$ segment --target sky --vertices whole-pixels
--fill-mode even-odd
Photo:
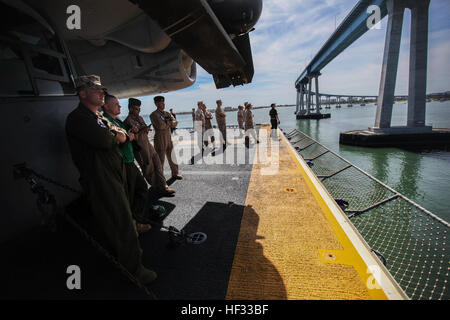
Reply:
[[[197,101],[203,100],[208,108],[215,108],[215,101],[221,98],[224,106],[236,106],[246,101],[250,102],[255,106],[269,105],[273,103],[282,104],[295,104],[296,98],[295,81],[306,66],[359,0],[263,0],[263,9],[261,17],[250,36],[255,72],[252,83],[242,86],[216,89],[211,75],[197,65],[197,79],[195,84],[188,88],[164,94],[167,110],[172,107],[175,112],[189,111],[196,106]],[[381,28],[370,30],[322,69],[319,79],[319,90],[324,93],[362,95],[378,95],[387,21],[386,16],[381,22]],[[431,0],[429,21],[427,93],[450,91],[450,0]],[[409,62],[410,12],[405,10],[402,38],[395,95],[408,95]],[[152,96],[140,97],[143,102],[141,114],[147,114],[155,109]],[[120,101],[123,106],[127,106],[127,99]]]

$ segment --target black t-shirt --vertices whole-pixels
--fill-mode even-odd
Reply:
[[[277,114],[277,110],[275,109],[271,109],[269,113],[269,114],[271,118],[271,120],[277,120],[276,116]]]

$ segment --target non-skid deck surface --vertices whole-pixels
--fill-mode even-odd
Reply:
[[[269,164],[255,164],[252,171],[235,255],[227,292],[226,299],[381,299],[385,297],[381,290],[368,290],[366,284],[365,267],[356,251],[328,212],[307,182],[307,177],[287,144],[287,139],[280,139],[278,165],[275,159],[271,165],[277,165],[278,169],[275,174],[261,174]]]
[[[318,195],[280,131],[279,159],[272,157],[262,164],[255,162],[259,148],[265,149],[263,138],[260,145],[252,144],[249,150],[244,147],[243,138],[232,139],[224,155],[229,158],[225,163],[221,160],[224,154],[218,149],[214,158],[208,153],[196,163],[180,161],[180,172],[185,179],[169,182],[176,191],[175,197],[158,199],[158,203],[164,206],[169,213],[162,223],[166,226],[173,226],[188,233],[198,231],[207,234],[207,242],[197,245],[168,246],[168,232],[155,227],[140,237],[144,265],[156,271],[159,279],[147,287],[152,298],[181,300],[186,299],[355,299],[386,298],[380,290],[368,290],[366,267],[348,239]],[[19,239],[2,244],[4,263],[0,268],[3,287],[1,298],[128,299],[144,299],[149,297],[127,280],[73,230],[50,235],[45,243],[40,232],[27,234]],[[82,291],[69,291],[66,286],[66,267],[73,264],[81,266],[82,275]],[[177,152],[187,154],[193,143],[189,139],[176,144]],[[169,169],[166,162],[165,173],[169,179]],[[263,126],[260,132],[268,131],[268,126]]]

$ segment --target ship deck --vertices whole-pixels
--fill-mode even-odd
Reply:
[[[353,227],[335,202],[312,173],[308,166],[296,153],[284,135],[278,130],[276,147],[269,143],[253,144],[246,150],[242,138],[230,139],[226,152],[217,151],[214,158],[210,153],[193,165],[188,161],[179,161],[183,180],[168,181],[176,191],[176,196],[157,200],[169,213],[162,223],[187,232],[204,232],[207,236],[205,243],[168,246],[168,233],[163,229],[155,227],[140,236],[144,264],[158,273],[158,279],[147,288],[153,298],[164,300],[231,299],[259,300],[278,299],[300,300],[305,299],[364,299],[400,299],[405,298],[393,280]],[[148,297],[143,290],[136,287],[82,239],[76,232],[67,226],[55,234],[49,234],[37,229],[16,240],[1,245],[7,264],[3,264],[0,277],[7,290],[2,292],[2,298],[52,298],[75,299],[82,298],[143,299]],[[82,271],[82,290],[69,290],[65,287],[67,276],[65,269],[71,264],[79,264]],[[175,142],[178,154],[187,154],[193,143],[191,139]],[[261,157],[263,148],[270,148],[269,157],[261,161],[254,161]],[[270,134],[269,126],[261,126],[260,133]],[[166,176],[170,172],[166,164]],[[239,154],[244,155],[239,162]]]

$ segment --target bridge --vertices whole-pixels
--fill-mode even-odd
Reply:
[[[368,129],[372,132],[388,134],[399,133],[423,133],[432,132],[432,128],[425,125],[426,83],[427,65],[428,31],[428,20],[430,0],[361,0],[355,6],[295,81],[295,87],[297,91],[297,118],[314,118],[318,119],[328,117],[320,113],[321,96],[330,96],[319,92],[319,77],[323,68],[348,47],[374,26],[376,22],[388,16],[385,44],[379,91],[377,98],[377,111],[374,126]],[[400,127],[391,127],[392,110],[394,102],[394,95],[397,73],[403,20],[404,12],[408,7],[411,11],[410,65],[409,77],[408,108],[406,126]],[[312,109],[312,95],[315,95],[316,109]],[[313,82],[315,86],[315,92],[311,91]]]
[[[329,109],[331,104],[335,104],[336,108],[340,108],[342,104],[347,103],[347,107],[351,107],[355,104],[365,105],[365,103],[376,102],[379,96],[370,95],[351,95],[339,94],[323,93],[319,93],[319,104],[310,102],[308,110],[307,108],[307,104],[301,94],[299,96],[297,101],[295,114],[297,115],[297,119],[308,118],[314,118],[314,115],[318,114],[321,115],[326,116],[326,114],[321,114],[320,110],[322,105],[325,105],[325,109]],[[394,101],[401,100],[407,100],[408,96],[400,96],[394,96]],[[311,97],[317,94],[314,92],[310,92]],[[318,109],[315,107],[319,105]]]

